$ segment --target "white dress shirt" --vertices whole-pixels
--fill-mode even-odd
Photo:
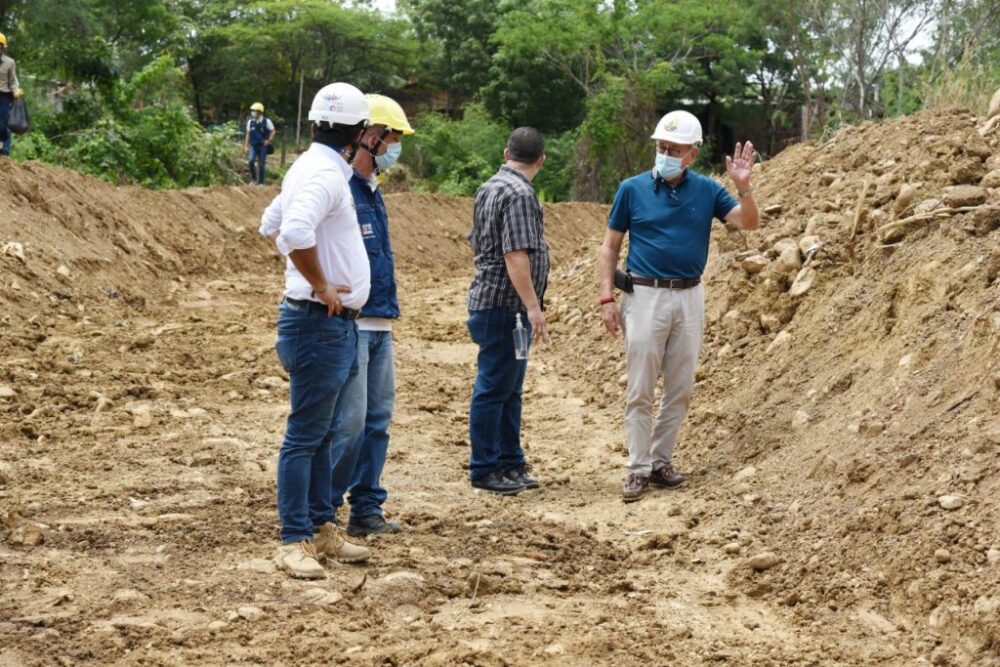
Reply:
[[[370,270],[367,253],[361,234],[348,181],[353,170],[336,150],[314,142],[309,149],[295,161],[283,179],[281,192],[263,212],[259,233],[267,238],[277,231],[276,246],[287,258],[292,251],[316,247],[319,263],[328,284],[349,286],[352,292],[339,294],[344,307],[360,310],[367,300],[370,288]],[[286,298],[320,301],[311,295],[313,288],[289,258],[286,262]]]

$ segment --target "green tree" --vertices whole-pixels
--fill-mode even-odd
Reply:
[[[431,79],[432,86],[443,93],[445,109],[450,112],[460,108],[491,82],[491,62],[497,47],[492,42],[492,37],[502,16],[511,6],[511,2],[492,0],[400,0],[400,7],[411,20],[415,32],[427,49],[427,68],[424,74]]]
[[[992,94],[1000,84],[1000,42],[996,37],[1000,32],[1000,4],[992,0],[945,0],[936,28],[932,48],[925,53],[924,66],[919,73],[919,95],[925,108],[935,108],[961,104],[981,112],[985,110]]]
[[[413,76],[420,59],[418,42],[408,34],[408,25],[404,20],[384,17],[372,10],[345,6],[329,0],[267,0],[233,5],[228,11],[212,15],[213,24],[204,27],[192,44],[189,62],[194,93],[207,118],[215,119],[236,117],[254,101],[260,101],[280,115],[294,118],[297,108],[300,78],[304,78],[307,105],[316,89],[334,81],[348,81],[365,91],[391,93],[402,89]]]
[[[534,62],[548,67],[550,85],[523,88],[525,97],[533,95],[535,100],[505,100],[505,105],[494,105],[503,114],[504,109],[549,109],[560,111],[558,118],[583,118],[579,131],[576,160],[579,167],[573,195],[582,199],[608,199],[621,177],[646,167],[650,158],[649,132],[659,114],[670,108],[691,104],[703,117],[710,135],[718,132],[723,106],[757,95],[750,85],[767,51],[756,30],[760,25],[749,8],[733,0],[706,3],[701,0],[677,0],[667,3],[656,0],[534,0],[506,12],[493,39],[499,44],[495,63]],[[561,93],[574,88],[577,95]]]

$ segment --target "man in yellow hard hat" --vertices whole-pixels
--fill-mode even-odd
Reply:
[[[20,87],[16,72],[15,60],[6,55],[7,40],[4,34],[0,33],[0,147],[0,155],[10,155],[10,132],[8,126],[8,122],[13,102],[23,96],[23,92]]]
[[[265,181],[265,171],[266,157],[268,153],[268,147],[272,145],[275,134],[275,127],[272,121],[264,115],[264,107],[260,102],[256,102],[250,106],[250,117],[247,123],[244,151],[244,155],[248,156],[248,163],[251,179],[251,184],[263,185]]]
[[[388,429],[394,407],[395,385],[392,323],[400,314],[386,207],[378,186],[377,177],[396,163],[402,151],[401,137],[415,134],[402,108],[396,101],[383,95],[367,94],[372,123],[362,138],[352,164],[354,172],[350,185],[371,271],[371,291],[357,323],[359,332],[358,353],[359,373],[350,378],[344,389],[344,401],[337,419],[342,421],[332,448],[335,457],[333,474],[333,502],[335,509],[343,504],[345,494],[349,493],[350,514],[346,532],[352,537],[402,531],[400,524],[385,520],[382,507],[388,495],[380,480],[389,444]]]

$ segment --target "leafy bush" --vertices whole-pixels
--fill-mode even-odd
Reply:
[[[473,195],[478,187],[495,173],[503,163],[503,148],[512,129],[492,119],[480,104],[469,104],[461,120],[452,120],[440,114],[428,114],[416,120],[417,134],[405,140],[402,160],[413,172],[417,178],[415,189],[465,196]],[[552,137],[546,137],[547,160],[535,183],[536,190],[542,198],[552,201],[566,199],[569,194],[568,166],[573,140],[570,132]]]
[[[218,183],[235,183],[241,180],[240,143],[232,137],[242,135],[234,124],[221,125],[208,132],[197,123],[187,105],[183,72],[166,56],[154,60],[131,78],[106,94],[92,88],[79,88],[64,96],[58,112],[39,95],[38,111],[33,114],[36,130],[15,142],[14,154],[19,159],[35,159],[69,167],[118,184],[137,183],[153,188],[202,186]]]
[[[12,154],[19,160],[33,160],[52,163],[60,163],[59,149],[43,133],[35,131],[19,136],[15,136],[12,140]]]
[[[440,114],[429,114],[418,119],[415,125],[418,133],[405,141],[402,161],[413,169],[417,176],[426,182],[417,184],[418,189],[424,187],[429,190],[459,195],[472,195],[480,184],[491,176],[502,162],[502,153],[509,131],[506,127],[492,120],[480,105],[468,105],[461,120],[452,120]]]
[[[136,158],[131,145],[128,128],[114,119],[102,118],[93,126],[74,135],[74,139],[65,152],[65,166],[72,167],[99,178],[117,183],[127,183],[137,180],[138,172],[136,165]]]

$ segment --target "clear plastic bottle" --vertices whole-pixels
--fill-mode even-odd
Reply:
[[[517,312],[516,317],[516,325],[513,334],[515,358],[519,360],[527,359],[528,355],[530,336],[528,329],[524,327],[522,323],[521,314]]]

